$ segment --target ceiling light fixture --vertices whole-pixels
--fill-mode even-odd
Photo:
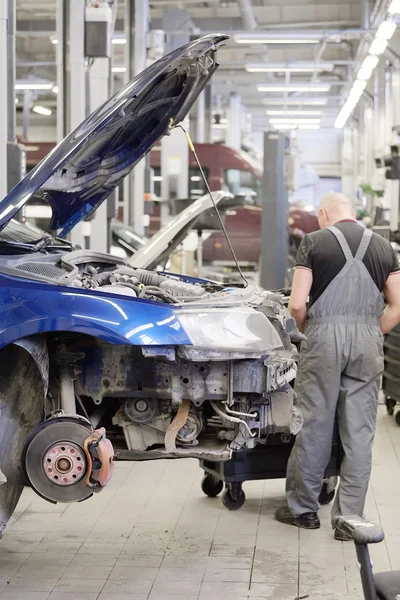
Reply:
[[[112,72],[117,73],[125,73],[127,69],[125,68],[127,67],[117,66],[116,67],[112,67]]]
[[[328,71],[332,71],[334,68],[334,63],[326,62],[321,62],[319,63],[296,63],[292,64],[274,63],[265,65],[263,64],[249,64],[245,65],[246,72],[296,72],[300,73]]]
[[[388,12],[390,15],[394,15],[395,14],[400,13],[400,0],[393,0],[389,7]]]
[[[299,118],[271,118],[269,120],[271,124],[319,124],[322,120],[318,118],[303,118],[305,119]]]
[[[21,83],[23,82],[17,83],[15,85],[15,89],[18,90],[51,90],[54,84],[50,83],[45,83],[27,82],[29,81]]]
[[[294,45],[301,44],[316,44],[320,43],[320,38],[301,38],[297,37],[291,38],[254,37],[254,38],[246,36],[244,37],[239,36],[235,36],[236,43],[243,44],[290,44]]]
[[[376,39],[386,40],[390,40],[393,35],[393,34],[396,29],[396,23],[393,21],[389,21],[387,20],[382,22],[377,31],[375,35]]]
[[[54,85],[51,89],[51,90],[54,94],[58,94],[59,93],[59,89],[58,85]]]
[[[330,85],[326,84],[301,84],[277,85],[261,84],[257,86],[258,91],[263,92],[308,92],[306,93],[315,92],[328,92],[330,89]]]
[[[294,97],[290,97],[284,100],[278,99],[266,98],[262,100],[263,104],[274,106],[280,106],[284,103],[289,106],[295,105],[298,106],[325,106],[329,100],[326,98],[308,98]]]
[[[270,116],[281,116],[279,115],[288,116],[302,116],[300,115],[309,116],[318,116],[322,114],[322,111],[318,110],[268,110],[267,109],[266,114]]]
[[[55,37],[51,37],[53,38],[50,38],[51,43],[54,45],[58,44],[58,39]]]
[[[112,44],[117,45],[123,45],[127,43],[127,42],[126,38],[113,38],[112,40]]]
[[[357,105],[365,89],[373,71],[379,62],[379,57],[385,50],[397,26],[395,21],[391,19],[391,15],[396,14],[400,9],[400,0],[393,0],[389,8],[388,15],[390,16],[380,24],[370,48],[369,54],[364,60],[358,73],[357,79],[354,82],[348,96],[337,117],[334,124],[335,128],[343,128]]]
[[[369,51],[371,55],[375,55],[378,56],[382,54],[386,49],[388,45],[388,41],[387,40],[379,39],[375,39],[372,43]]]
[[[50,116],[52,113],[53,112],[49,109],[39,105],[35,105],[34,107],[33,105],[32,111],[38,114],[45,116]]]

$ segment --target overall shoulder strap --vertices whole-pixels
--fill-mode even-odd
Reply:
[[[345,257],[346,261],[348,261],[353,260],[353,256],[349,246],[343,234],[339,229],[334,226],[327,228],[334,234],[338,241]]]
[[[370,243],[372,236],[372,231],[368,229],[365,229],[359,246],[357,252],[355,256],[356,259],[362,261],[364,257]]]

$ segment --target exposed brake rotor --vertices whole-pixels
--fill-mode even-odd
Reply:
[[[47,420],[33,431],[26,444],[22,462],[28,481],[35,492],[48,501],[66,503],[82,501],[90,497],[94,492],[99,491],[107,484],[111,476],[112,468],[113,449],[111,444],[105,436],[105,430],[101,429],[94,431],[89,421],[81,417],[68,417],[61,416]]]

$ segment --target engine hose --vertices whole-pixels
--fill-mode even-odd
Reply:
[[[216,405],[214,401],[210,401],[210,403],[212,407],[218,415],[230,422],[231,422],[244,425],[247,430],[252,438],[256,436],[257,434],[252,432],[250,428],[247,423],[243,420],[229,415],[223,411],[218,407]]]
[[[177,303],[177,299],[168,292],[156,286],[146,286],[141,290],[140,295],[140,297],[144,297],[147,294],[151,295],[152,294],[167,299],[172,303]]]
[[[248,413],[231,410],[225,403],[225,409],[228,414],[231,415],[239,417],[243,417],[247,418],[254,419],[257,417],[257,413]]]
[[[142,283],[146,286],[155,286],[159,287],[162,282],[168,280],[166,277],[158,274],[141,269],[134,269],[134,274],[140,281]]]
[[[119,281],[114,285],[119,286],[124,286],[134,290],[138,297],[140,297],[141,296],[142,288],[139,288],[141,287],[135,285],[128,282],[120,281]]]

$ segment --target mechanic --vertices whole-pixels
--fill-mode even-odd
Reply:
[[[324,473],[330,459],[334,424],[336,413],[344,455],[340,475],[340,482],[332,510],[332,525],[335,539],[344,541],[349,539],[334,526],[339,515],[362,515],[371,471],[371,453],[376,423],[380,374],[383,369],[383,335],[400,322],[400,269],[393,249],[386,239],[357,224],[351,203],[346,196],[334,193],[323,198],[318,211],[318,219],[321,229],[305,236],[300,245],[297,257],[289,310],[307,339],[301,344],[301,355],[295,387],[305,423],[297,437],[288,463],[286,486],[287,505],[277,510],[275,516],[278,521],[309,529],[316,529],[320,527],[318,498],[322,488]],[[388,305],[384,311],[382,290]],[[309,296],[308,312],[306,304]]]

